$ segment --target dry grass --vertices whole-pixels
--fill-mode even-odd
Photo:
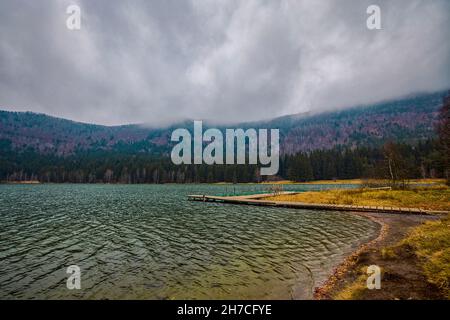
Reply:
[[[413,254],[417,262],[418,273],[421,273],[428,282],[434,285],[440,296],[450,300],[450,214],[437,221],[429,221],[413,229],[408,236],[393,246],[380,249],[380,253],[383,260],[383,265],[389,267],[392,273],[401,272],[401,265],[407,255]],[[366,286],[367,275],[365,273],[366,266],[360,270],[357,270],[358,277],[353,281],[345,286],[333,295],[333,299],[342,300],[351,300],[360,299],[368,296],[369,292]],[[430,297],[424,296],[424,300]],[[414,285],[410,290],[414,290]]]
[[[364,271],[360,271],[361,275],[352,283],[351,283],[345,287],[341,290],[335,295],[333,297],[334,300],[359,300],[364,293],[366,292],[367,288],[367,283],[366,285],[367,277],[367,276]]]
[[[421,226],[414,229],[410,236],[403,240],[400,244],[400,248],[407,246],[413,249],[417,257],[420,259],[424,274],[429,282],[437,286],[448,299],[450,299],[450,214],[446,218],[439,221],[428,222]]]
[[[355,184],[359,185],[363,183],[363,180],[359,179],[349,179],[343,180],[345,179],[341,179],[339,180],[320,180],[305,182],[298,182],[287,180],[274,181],[262,182],[262,184],[305,184],[309,185],[322,184],[328,185],[326,184]]]
[[[262,182],[262,184],[303,184],[308,185],[325,184],[323,185],[332,184],[351,184],[362,185],[366,183],[369,183],[385,185],[389,185],[389,181],[385,180],[381,180],[373,179],[369,180],[361,179],[340,179],[336,180],[320,180],[305,182],[298,182],[287,180],[274,181],[270,181]],[[407,181],[407,184],[411,185],[422,184],[434,184],[438,185],[445,184],[445,179],[412,179]]]
[[[267,198],[267,200],[287,201],[311,203],[338,204],[349,205],[372,206],[397,207],[410,208],[417,208],[431,210],[439,210],[450,211],[450,188],[445,186],[437,186],[433,187],[418,187],[407,190],[376,190],[366,189],[344,190],[331,190],[312,192],[307,192],[291,195],[280,195]]]

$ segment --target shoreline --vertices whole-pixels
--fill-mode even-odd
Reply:
[[[381,225],[377,237],[367,242],[362,244],[335,267],[329,277],[324,282],[314,289],[313,300],[332,300],[348,286],[355,282],[361,274],[361,269],[373,264],[377,265],[375,257],[385,248],[396,244],[407,236],[411,230],[426,221],[434,221],[441,218],[438,216],[408,215],[385,213],[372,213],[350,212],[365,217]],[[388,265],[379,265],[383,274]],[[370,291],[377,293],[383,290],[366,290],[366,293]],[[395,298],[386,294],[384,298]],[[427,283],[422,284],[427,287]],[[343,300],[338,297],[337,300]],[[382,275],[382,283],[384,281]]]
[[[198,195],[194,195],[187,195],[188,201],[207,202],[212,202],[237,205],[262,206],[276,207],[315,210],[322,210],[335,211],[368,213],[372,212],[377,213],[381,213],[396,214],[400,213],[404,215],[408,214],[413,215],[428,215],[449,214],[450,211],[444,210],[429,210],[417,208],[390,206],[363,206],[353,205],[333,204],[317,202],[313,203],[309,202],[284,201],[274,200],[271,199],[278,197],[271,194],[255,194],[243,196],[220,196]],[[299,192],[285,192],[277,196],[288,196],[300,194]]]
[[[286,180],[267,181],[257,182],[242,182],[238,183],[228,182],[198,182],[182,183],[134,183],[112,182],[111,183],[105,182],[84,183],[74,182],[48,182],[36,180],[14,181],[10,181],[4,180],[0,181],[0,184],[83,184],[118,185],[124,184],[137,185],[158,185],[162,184],[171,185],[223,185],[287,185],[285,186],[294,185],[363,185],[366,180],[358,178],[356,179],[347,179],[325,180],[317,180],[301,182]],[[437,178],[426,178],[422,179],[412,179],[408,180],[408,184],[412,186],[420,185],[424,184],[429,185],[440,185],[445,184],[445,179]],[[383,180],[373,180],[373,182],[380,183],[387,183]]]
[[[291,199],[283,199],[286,201],[278,201],[276,196],[267,194],[226,197],[199,195],[187,195],[190,201],[214,202],[237,205],[249,205],[279,207],[288,207],[300,209],[314,209],[343,211],[369,219],[380,226],[378,231],[365,242],[359,244],[356,249],[346,255],[339,261],[325,280],[313,288],[313,300],[323,300],[334,299],[338,300],[351,299],[366,299],[375,300],[398,299],[438,299],[442,296],[436,286],[430,283],[422,270],[420,258],[408,248],[394,252],[394,248],[407,239],[413,230],[429,221],[441,221],[443,217],[450,214],[448,210],[443,211],[427,210],[415,208],[407,208],[407,210],[391,210],[394,208],[322,204],[314,203],[296,202]],[[367,268],[372,265],[380,267],[383,290],[368,290],[366,284],[368,276]],[[295,198],[298,192],[287,192],[277,196]],[[399,191],[391,191],[397,198],[403,194]],[[415,201],[419,208],[423,203]]]
[[[334,268],[332,272],[324,282],[317,287],[314,288],[313,297],[314,300],[323,300],[329,298],[331,293],[336,287],[338,282],[342,281],[346,273],[350,269],[354,267],[357,262],[358,257],[364,252],[375,246],[376,244],[384,239],[389,231],[389,225],[384,221],[368,213],[354,212],[350,213],[365,217],[379,224],[380,228],[375,238],[372,239],[367,242],[360,245],[356,249],[347,256]]]
[[[188,201],[215,202],[224,204],[283,207],[299,209],[343,211],[361,216],[371,220],[380,226],[379,230],[365,242],[359,242],[358,247],[338,261],[326,279],[313,288],[313,299],[320,300],[328,299],[341,300],[355,299],[360,300],[427,299],[440,299],[446,296],[450,297],[446,277],[447,269],[445,265],[448,254],[444,245],[447,236],[444,219],[450,215],[448,199],[449,188],[443,186],[405,190],[331,190],[319,192],[282,192],[278,194],[265,194],[227,197],[199,195],[188,195]],[[377,266],[381,272],[382,290],[368,290],[366,282],[369,276],[366,272],[371,265]],[[430,225],[434,226],[432,238],[422,235],[409,245],[405,245],[412,234],[428,229]],[[424,268],[423,250],[427,250],[428,259]]]

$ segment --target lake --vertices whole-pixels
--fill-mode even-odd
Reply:
[[[218,299],[308,299],[312,297],[313,288],[323,282],[338,263],[362,243],[376,236],[380,226],[369,219],[348,213],[194,202],[187,201],[187,194],[231,195],[236,194],[265,193],[267,185],[110,185],[43,184],[39,185],[0,185],[0,298],[7,299]],[[67,290],[66,267],[77,264],[81,270],[81,290]],[[332,185],[288,185],[285,190],[301,191],[340,187]]]

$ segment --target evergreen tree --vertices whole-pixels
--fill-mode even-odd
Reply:
[[[450,185],[450,90],[448,94],[443,100],[443,105],[440,110],[439,117],[438,130],[439,138],[441,146],[441,150],[442,156],[441,154],[444,175],[447,180],[447,184]]]

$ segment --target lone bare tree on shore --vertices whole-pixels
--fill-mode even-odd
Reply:
[[[400,185],[401,187],[405,187],[406,183],[407,173],[407,169],[406,162],[403,158],[400,151],[398,146],[394,142],[389,142],[385,143],[383,147],[383,152],[385,159],[385,165],[387,173],[388,178],[392,187],[396,187]]]

